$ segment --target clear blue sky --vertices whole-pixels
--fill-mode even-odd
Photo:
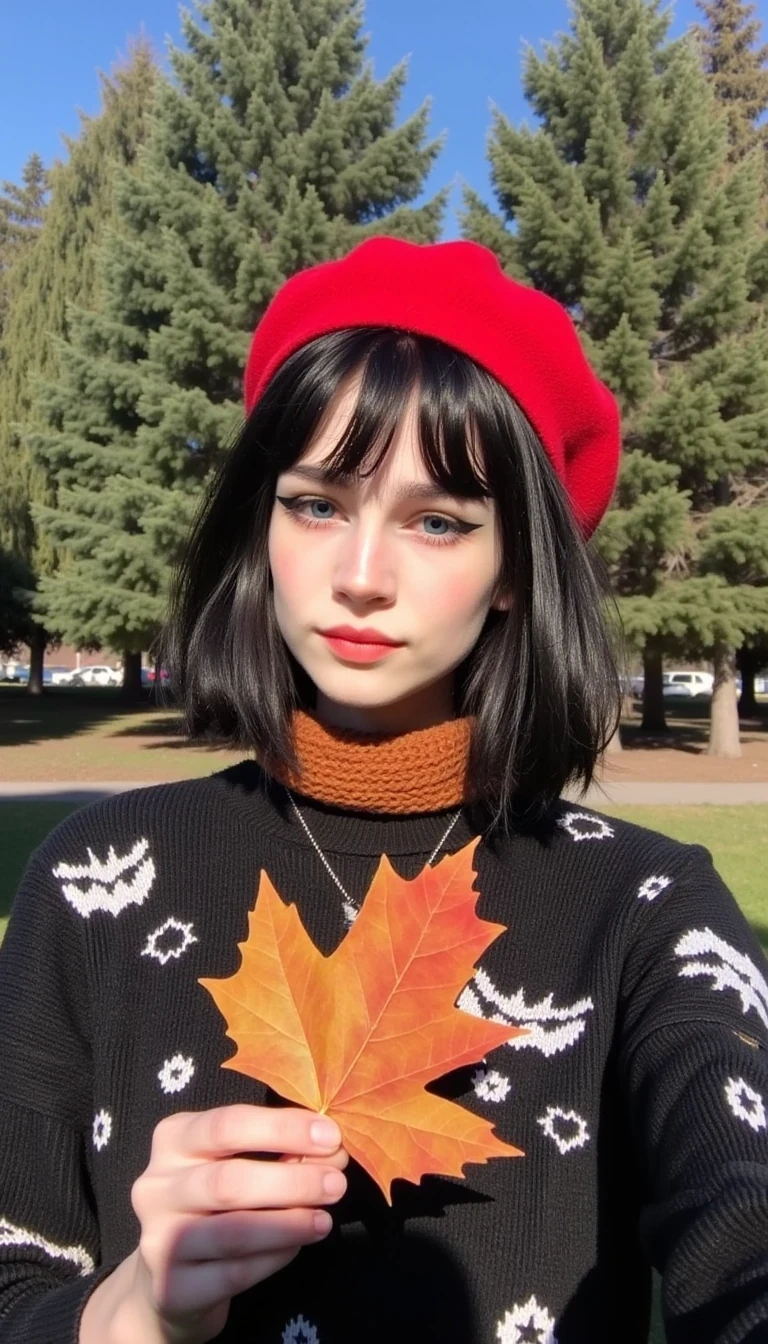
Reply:
[[[409,80],[399,111],[404,118],[428,96],[432,97],[431,132],[448,131],[447,143],[427,185],[427,194],[462,177],[490,202],[491,198],[484,150],[492,100],[517,125],[529,114],[520,86],[521,58],[526,41],[540,50],[540,43],[568,26],[567,0],[375,0],[367,0],[364,25],[376,76],[381,79],[404,55],[410,57]],[[99,110],[98,69],[109,72],[115,60],[125,53],[127,40],[144,28],[166,65],[166,37],[180,41],[178,0],[8,0],[3,9],[0,60],[0,179],[18,180],[24,161],[33,150],[39,152],[46,163],[64,155],[60,133],[78,134],[78,107],[91,114]],[[681,31],[701,17],[693,0],[676,0],[672,33]],[[457,237],[456,207],[461,195],[456,186],[443,236]],[[758,13],[765,24],[768,0],[759,0]]]

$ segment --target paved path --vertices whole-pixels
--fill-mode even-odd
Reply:
[[[586,806],[598,810],[607,803],[622,804],[725,804],[768,803],[768,783],[662,783],[622,781],[607,783],[601,789],[593,788],[582,802]],[[113,781],[93,783],[51,782],[0,782],[0,801],[27,799],[88,803],[106,797],[110,794],[150,786],[140,781]]]

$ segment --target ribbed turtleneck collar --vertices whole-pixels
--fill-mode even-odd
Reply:
[[[384,813],[413,813],[438,811],[471,801],[467,772],[472,717],[458,717],[427,728],[392,734],[362,733],[325,724],[306,711],[294,710],[291,729],[301,768],[299,773],[274,764],[269,774],[290,788],[328,805]]]

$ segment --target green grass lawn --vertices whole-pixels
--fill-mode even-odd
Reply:
[[[78,804],[63,802],[0,802],[0,942],[4,933],[13,898],[25,865],[31,853],[64,817],[77,808]]]
[[[607,805],[600,810],[664,833],[683,842],[703,844],[710,850],[717,868],[733,892],[768,954],[768,885],[764,877],[768,855],[768,807],[761,805],[727,806],[612,807]],[[65,816],[79,804],[29,801],[0,803],[0,941],[4,931],[14,894],[27,859],[32,851]],[[658,1286],[655,1282],[656,1309],[650,1344],[663,1344],[664,1337],[658,1316]]]
[[[605,805],[601,811],[658,831],[682,842],[704,845],[712,855],[715,866],[733,893],[768,955],[768,882],[765,877],[768,866],[768,807],[764,804],[745,805],[619,806]]]

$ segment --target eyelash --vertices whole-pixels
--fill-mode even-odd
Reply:
[[[300,513],[299,509],[314,502],[331,503],[322,497],[304,496],[278,497],[279,501],[301,526],[312,528],[322,527],[326,523],[334,519],[310,519]],[[461,537],[474,530],[476,525],[448,518],[438,513],[427,513],[420,516],[424,518],[439,518],[451,527],[451,536],[430,536],[424,533],[421,539],[430,545],[451,545],[459,541]]]

